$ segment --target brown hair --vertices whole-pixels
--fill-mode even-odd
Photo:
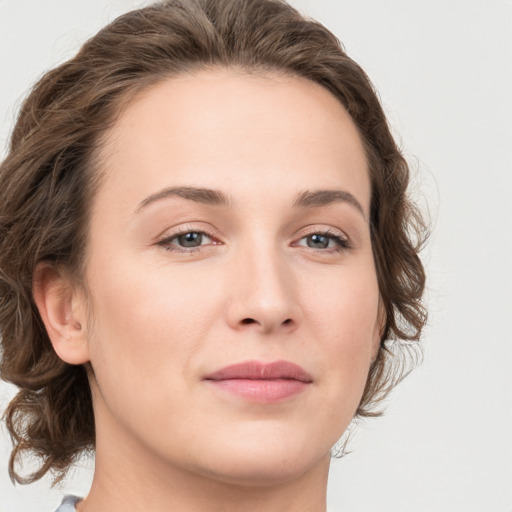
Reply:
[[[406,352],[388,350],[389,340],[417,340],[427,317],[421,303],[425,277],[418,254],[425,232],[423,221],[407,195],[409,169],[389,130],[383,110],[367,76],[359,66],[347,56],[336,37],[316,21],[305,18],[282,0],[178,0],[161,2],[123,15],[87,42],[75,57],[43,76],[24,103],[12,135],[9,153],[0,168],[0,327],[2,354],[0,376],[20,388],[4,415],[14,444],[9,467],[11,478],[21,483],[33,482],[52,469],[60,479],[77,456],[86,450],[94,450],[95,436],[91,397],[85,367],[67,365],[56,356],[32,298],[32,276],[37,263],[45,260],[68,271],[79,281],[86,245],[89,208],[97,186],[95,157],[104,132],[112,125],[124,105],[136,92],[169,76],[212,66],[276,71],[306,78],[325,87],[344,105],[357,126],[367,152],[372,188],[371,211],[371,235],[381,297],[386,315],[379,354],[371,368],[357,416],[377,415],[373,408],[407,371]],[[24,479],[15,469],[15,464],[28,452],[41,458],[41,468]]]

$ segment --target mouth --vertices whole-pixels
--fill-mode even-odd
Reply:
[[[312,377],[301,367],[293,363],[285,361],[278,361],[270,363],[263,363],[256,361],[248,361],[228,366],[206,376],[204,380],[216,389],[236,396],[246,401],[265,404],[278,403],[288,400],[306,390],[313,381]]]

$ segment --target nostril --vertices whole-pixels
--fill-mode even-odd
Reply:
[[[241,321],[241,322],[243,325],[247,325],[255,323],[260,323],[255,320],[256,319],[250,318],[246,318]],[[282,322],[282,325],[288,325],[293,322],[292,319],[288,318]]]

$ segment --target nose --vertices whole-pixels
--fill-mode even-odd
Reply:
[[[263,334],[291,332],[299,326],[302,314],[298,299],[297,286],[288,262],[278,255],[278,250],[270,250],[247,253],[239,256],[233,263],[229,278],[230,282],[229,304],[227,310],[227,320],[230,327],[236,330],[252,330]]]

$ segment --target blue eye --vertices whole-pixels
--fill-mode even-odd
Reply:
[[[159,242],[159,245],[161,245],[170,251],[175,250],[179,251],[189,249],[200,248],[198,247],[212,243],[211,237],[205,233],[200,231],[187,231],[164,239]]]
[[[340,236],[332,233],[313,233],[300,239],[297,245],[319,250],[341,250],[349,247],[348,241]]]
[[[206,233],[201,231],[188,230],[176,233],[161,240],[157,243],[168,251],[187,252],[191,252],[207,245],[215,245],[219,243]],[[341,251],[350,247],[347,239],[335,233],[327,232],[315,232],[301,238],[293,245],[297,246],[306,247],[317,251],[329,253]]]
[[[324,235],[318,234],[314,234],[306,237],[308,247],[313,248],[317,248],[321,249],[328,248],[330,243],[332,240],[331,238]]]
[[[202,245],[204,234],[197,232],[190,232],[176,237],[175,239],[180,247],[196,247]]]

